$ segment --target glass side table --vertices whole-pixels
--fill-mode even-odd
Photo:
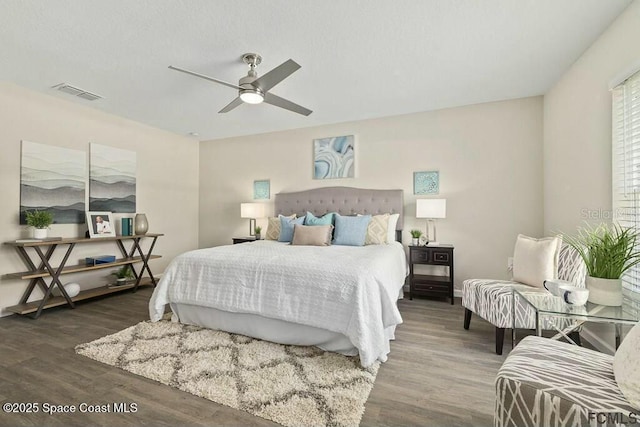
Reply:
[[[516,335],[516,307],[531,308],[535,313],[535,327],[537,337],[542,335],[543,324],[548,329],[552,328],[558,333],[550,339],[558,339],[563,337],[573,344],[576,344],[568,335],[586,322],[607,323],[615,323],[616,343],[616,350],[621,343],[622,324],[634,324],[640,321],[640,295],[627,290],[623,290],[623,302],[621,306],[612,307],[595,304],[589,302],[582,306],[567,304],[562,298],[548,294],[542,299],[539,294],[530,294],[514,288],[512,292],[512,317],[513,321],[512,334],[512,345],[515,345]]]

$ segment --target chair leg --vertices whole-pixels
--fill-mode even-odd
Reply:
[[[573,331],[568,334],[569,338],[571,338],[577,345],[582,346],[581,341],[581,339],[578,331]]]
[[[471,319],[472,311],[466,308],[465,308],[464,327],[464,329],[468,330],[469,328]]]
[[[500,328],[496,327],[496,343],[495,341],[496,349],[495,347],[497,356],[498,355],[502,355],[503,349],[504,338],[505,332],[505,328]]]

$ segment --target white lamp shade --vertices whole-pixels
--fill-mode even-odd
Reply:
[[[446,199],[417,199],[416,204],[416,218],[428,218],[433,219],[442,218],[446,218]]]
[[[265,205],[261,203],[241,203],[241,218],[247,218],[251,219],[262,218],[266,217],[265,212],[266,212]]]

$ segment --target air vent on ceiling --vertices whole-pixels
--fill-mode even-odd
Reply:
[[[68,84],[66,83],[61,83],[57,85],[51,87],[52,88],[65,93],[82,98],[86,100],[92,101],[103,98],[101,96]]]

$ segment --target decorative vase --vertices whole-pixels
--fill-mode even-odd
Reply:
[[[33,235],[34,238],[37,239],[43,239],[47,238],[48,232],[48,228],[34,228]]]
[[[606,279],[587,276],[586,281],[586,286],[589,291],[588,301],[596,304],[608,306],[618,306],[622,305],[622,284],[621,279]]]
[[[134,230],[136,235],[143,235],[147,233],[148,229],[148,221],[146,215],[143,213],[138,213],[140,214],[136,214],[134,222],[135,223]]]
[[[412,238],[412,246],[418,246],[419,244],[419,238]]]

